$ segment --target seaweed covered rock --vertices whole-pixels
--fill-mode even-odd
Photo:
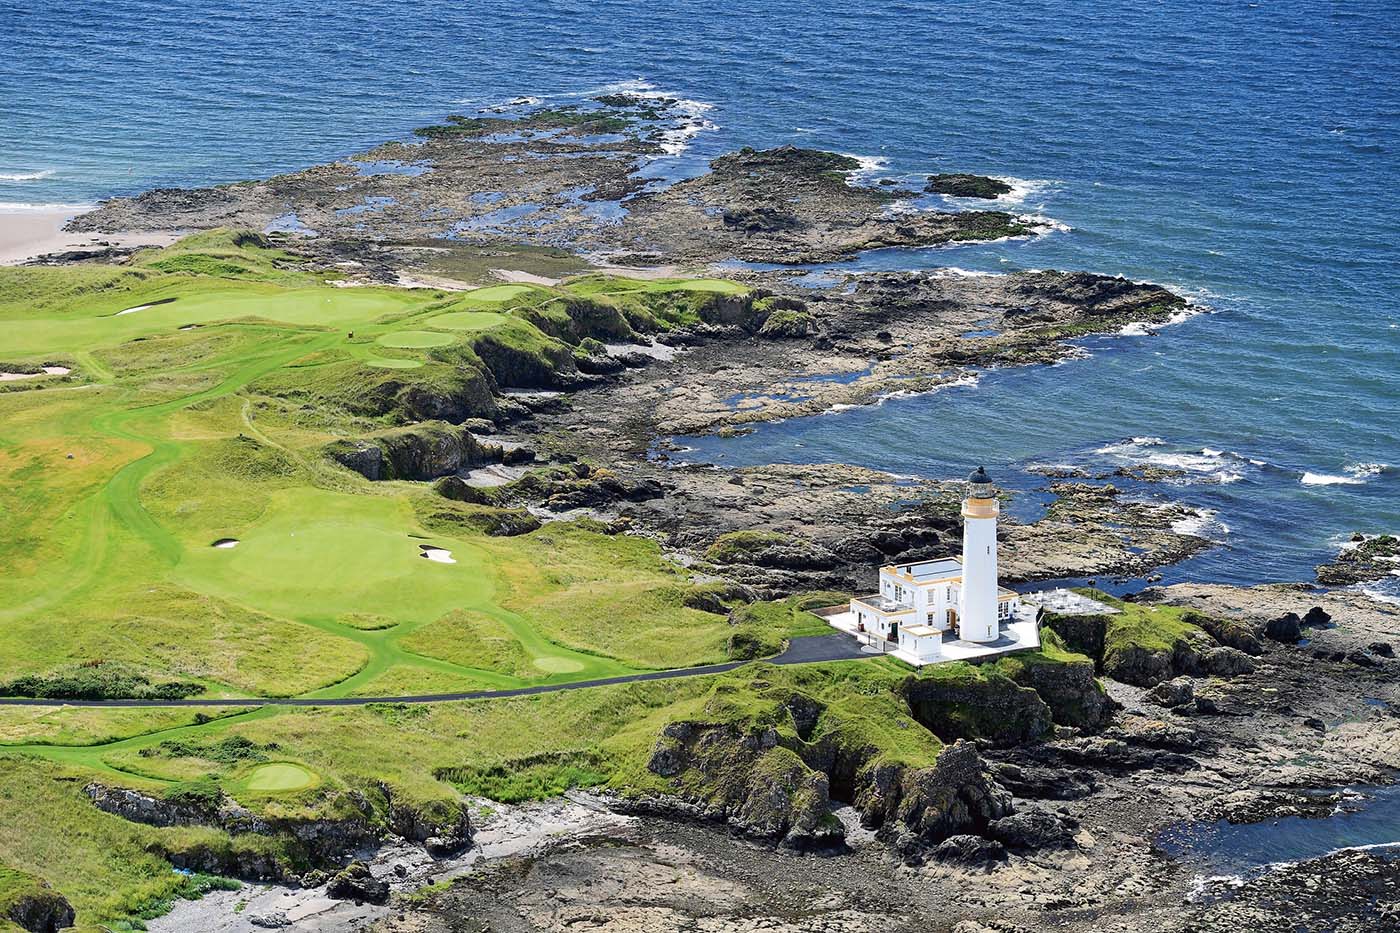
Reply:
[[[806,310],[776,310],[767,316],[758,332],[760,336],[772,339],[791,339],[808,337],[817,333],[818,327],[815,318]]]
[[[391,890],[388,883],[373,876],[368,865],[360,861],[355,861],[345,869],[333,876],[327,885],[326,892],[330,898],[352,900],[358,903],[384,904],[388,899]]]
[[[940,173],[928,177],[925,192],[959,197],[971,197],[987,199],[994,199],[1013,190],[1009,184],[999,179],[979,175],[960,173]]]
[[[1381,535],[1369,536],[1357,532],[1345,546],[1334,560],[1315,569],[1318,582],[1328,586],[1341,586],[1367,582],[1384,578],[1395,569],[1395,562],[1400,559],[1400,537],[1393,535]]]
[[[753,530],[742,530],[721,534],[706,551],[706,559],[721,564],[745,564],[773,568],[806,569],[824,569],[838,565],[837,557],[821,545],[796,536],[773,531]]]

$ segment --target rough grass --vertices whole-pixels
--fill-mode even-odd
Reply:
[[[316,452],[330,439],[434,417],[432,405],[451,405],[458,416],[494,412],[494,386],[547,381],[572,365],[572,341],[626,337],[682,319],[744,288],[720,280],[632,283],[613,278],[559,289],[505,285],[455,296],[424,289],[338,289],[258,236],[215,230],[142,255],[130,266],[0,270],[0,321],[7,356],[20,361],[64,353],[87,384],[0,393],[0,679],[44,675],[79,665],[138,670],[152,682],[191,682],[212,698],[241,694],[327,697],[503,688],[721,661],[730,628],[723,617],[686,606],[691,581],[648,540],[603,535],[593,524],[557,524],[513,537],[497,537],[452,502],[452,521],[416,509],[428,487],[409,483],[371,484],[325,464]],[[163,856],[199,845],[220,853],[273,843],[200,829],[154,830],[96,812],[80,790],[93,776],[162,793],[229,792],[266,813],[336,816],[334,789],[352,788],[373,797],[384,780],[403,801],[443,807],[459,801],[461,792],[436,775],[456,768],[464,786],[521,798],[616,778],[618,761],[643,761],[668,710],[707,691],[703,679],[426,708],[254,710],[2,710],[0,736],[18,757],[0,758],[0,864],[47,878],[79,908],[81,927],[140,918],[186,891]],[[309,789],[266,794],[253,769],[293,761],[325,782]],[[379,338],[407,330],[444,336],[451,344],[385,348]],[[451,550],[457,564],[435,564],[418,556],[425,541]],[[546,330],[517,313],[547,305]],[[514,519],[508,510],[489,510],[494,523]],[[231,753],[254,746],[266,761]],[[222,537],[239,541],[234,549],[211,548]]]

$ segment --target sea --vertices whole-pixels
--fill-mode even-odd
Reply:
[[[618,89],[679,98],[690,117],[649,171],[664,179],[699,174],[712,157],[737,147],[795,144],[857,155],[865,182],[958,170],[1007,177],[1014,189],[995,206],[1053,221],[1051,233],[1031,239],[934,249],[881,251],[814,272],[947,267],[982,276],[1036,268],[1083,269],[1167,284],[1192,300],[1193,314],[1174,324],[1085,340],[1062,365],[973,373],[960,386],[765,426],[742,438],[678,438],[687,460],[723,464],[844,461],[920,477],[958,477],[981,464],[1018,496],[1018,514],[1030,519],[1045,500],[1036,466],[1075,466],[1098,472],[1141,462],[1185,471],[1169,484],[1123,484],[1131,495],[1185,502],[1201,511],[1189,525],[1219,545],[1165,572],[1167,579],[1254,583],[1306,579],[1354,533],[1400,533],[1400,4],[1377,3],[1004,0],[854,4],[830,2],[453,2],[343,0],[323,6],[277,0],[31,4],[2,0],[0,25],[0,211],[83,204],[159,186],[208,184],[261,176],[338,158],[442,118],[522,99],[564,104]],[[1400,602],[1400,575],[1367,587]],[[984,204],[935,197],[923,206],[964,209]]]

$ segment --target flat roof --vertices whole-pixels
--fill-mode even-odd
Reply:
[[[956,557],[944,557],[936,559],[918,562],[893,565],[887,568],[903,574],[912,576],[916,582],[962,574],[962,561]]]
[[[907,634],[916,637],[941,636],[941,630],[929,625],[914,625],[910,626],[906,626],[901,630]]]

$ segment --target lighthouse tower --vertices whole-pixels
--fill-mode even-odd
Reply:
[[[998,574],[996,528],[999,505],[994,486],[984,468],[980,468],[969,476],[970,490],[961,510],[964,521],[962,563],[962,577],[959,600],[958,635],[961,640],[984,643],[995,641],[998,636]]]

